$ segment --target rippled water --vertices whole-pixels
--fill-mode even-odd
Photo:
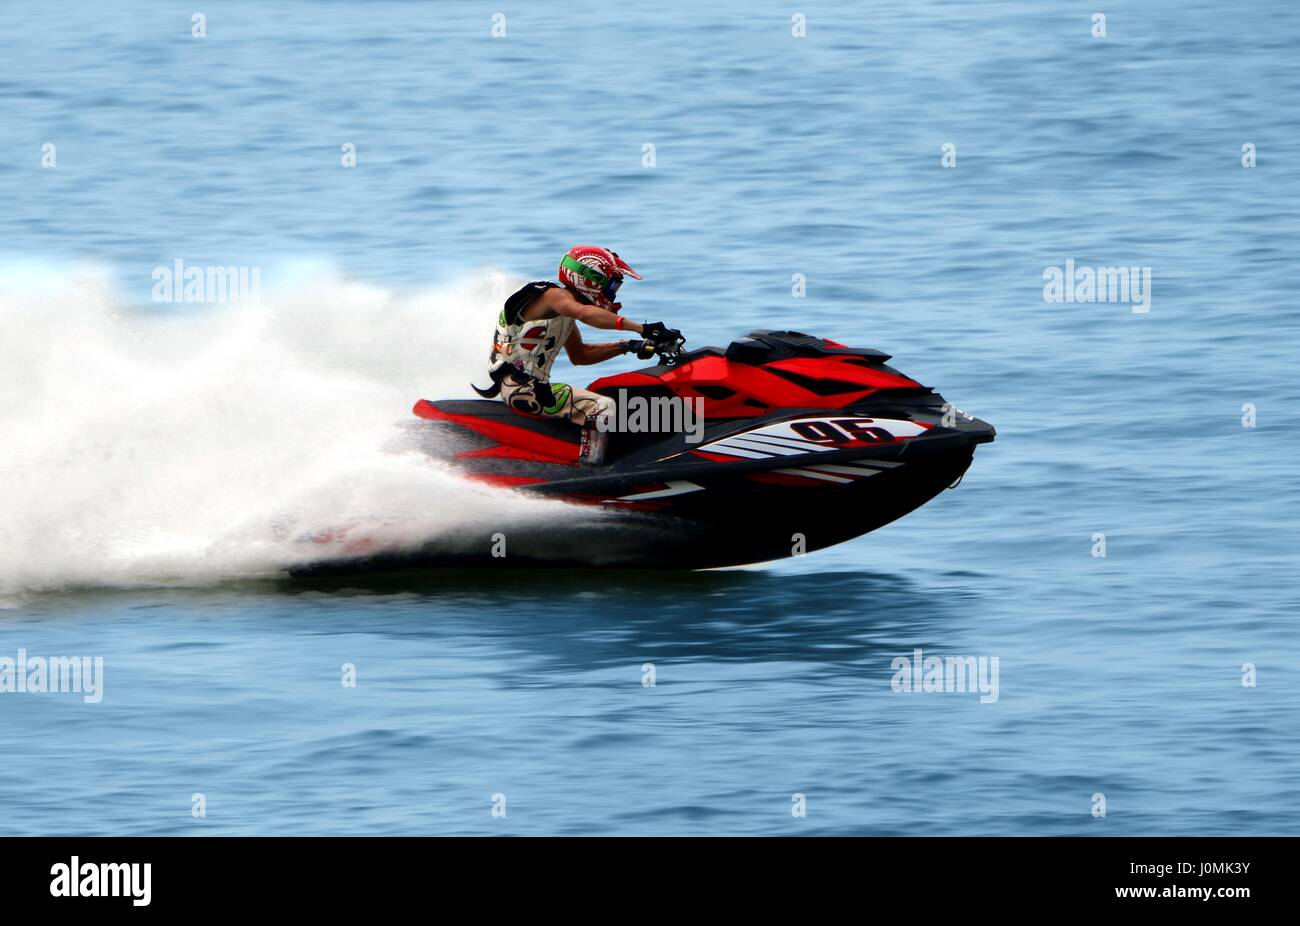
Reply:
[[[206,39],[191,38],[189,14],[150,5],[0,7],[0,30],[17,37],[0,60],[0,475],[0,655],[102,655],[105,697],[0,693],[0,830],[11,833],[1295,833],[1300,830],[1296,529],[1300,321],[1292,284],[1299,243],[1300,9],[1293,4],[1154,3],[1110,13],[1104,40],[1075,4],[805,5],[807,38],[791,38],[788,5],[527,5],[494,40],[487,7],[382,3],[229,3],[208,11]],[[631,314],[682,326],[694,344],[720,343],[755,327],[790,327],[892,352],[898,366],[999,428],[959,488],[881,532],[805,558],[746,570],[666,576],[592,572],[305,584],[280,579],[274,525],[373,510],[419,510],[443,531],[497,503],[370,452],[416,399],[459,389],[487,348],[482,326],[512,281],[546,275],[575,241],[612,244],[647,277],[624,294]],[[259,317],[150,303],[151,271],[180,257],[189,263],[262,266],[269,306]],[[1043,303],[1043,271],[1065,263],[1152,267],[1152,306]],[[920,647],[928,654],[999,657],[999,697],[891,691],[891,661]],[[791,298],[793,273],[806,274],[807,298]],[[1258,167],[1240,166],[1244,143],[1257,145]],[[339,166],[345,143],[356,144],[358,167]],[[57,167],[40,167],[44,143],[56,144]],[[940,167],[943,144],[956,145],[957,167]],[[193,794],[207,796],[207,818],[191,816]],[[807,817],[791,816],[792,794],[806,795]],[[342,664],[356,666],[357,687],[340,685]]]

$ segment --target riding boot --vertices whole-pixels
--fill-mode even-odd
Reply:
[[[584,466],[598,466],[603,464],[607,449],[609,438],[609,432],[598,427],[598,422],[602,420],[602,416],[597,415],[589,418],[582,428],[581,447],[579,459],[580,464]]]

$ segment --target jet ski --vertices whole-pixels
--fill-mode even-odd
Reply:
[[[462,537],[449,546],[446,538],[415,550],[367,553],[345,565],[352,571],[475,565],[701,569],[763,562],[811,552],[868,533],[907,514],[961,480],[978,445],[995,440],[995,427],[952,406],[938,393],[888,365],[890,355],[793,331],[759,330],[727,345],[686,351],[681,340],[654,345],[656,364],[595,380],[588,388],[617,401],[603,465],[580,464],[581,430],[568,422],[522,416],[498,400],[418,400],[407,428],[408,444],[442,461],[468,479],[526,497],[559,500],[587,508],[592,518],[530,528],[484,525],[482,537]],[[297,570],[300,575],[338,570],[346,564],[326,563]],[[506,540],[505,555],[494,555],[494,542]]]

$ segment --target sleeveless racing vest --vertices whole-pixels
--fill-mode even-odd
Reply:
[[[561,348],[572,332],[575,324],[572,318],[564,316],[535,320],[524,320],[521,316],[525,309],[549,288],[557,288],[557,284],[547,281],[535,281],[527,284],[509,298],[499,316],[492,349],[489,368],[494,384],[498,385],[502,377],[513,370],[542,382],[548,382],[551,368]]]

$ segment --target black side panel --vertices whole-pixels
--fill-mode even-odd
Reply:
[[[869,391],[872,387],[863,384],[829,379],[821,379],[778,368],[768,368],[766,372],[795,384],[817,395],[822,396],[844,395]]]

